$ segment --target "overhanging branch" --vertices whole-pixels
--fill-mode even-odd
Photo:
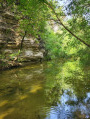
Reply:
[[[90,44],[88,44],[80,38],[77,36],[64,25],[61,20],[58,16],[54,9],[50,3],[46,1],[47,2],[45,2],[47,6],[48,4],[48,7],[52,10],[56,17],[59,22],[58,23],[64,27],[68,32],[78,40],[87,46],[90,47]]]

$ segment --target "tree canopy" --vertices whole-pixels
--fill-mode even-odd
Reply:
[[[50,44],[52,45],[53,42],[55,42],[56,45],[57,43],[56,44],[57,41],[60,46],[60,52],[61,50],[63,51],[67,49],[71,49],[68,47],[74,46],[79,48],[76,49],[79,49],[78,52],[79,52],[80,48],[81,46],[81,49],[88,47],[86,46],[90,47],[90,27],[89,16],[90,12],[89,10],[90,4],[89,0],[83,1],[85,0],[66,0],[68,1],[62,0],[21,0],[1,0],[1,5],[0,3],[1,8],[11,8],[12,11],[16,13],[17,18],[19,19],[20,27],[25,33],[26,31],[28,35],[31,35],[37,38],[38,38],[39,35],[43,40],[48,39],[48,41],[47,40],[44,42],[48,42],[46,48]],[[55,26],[58,26],[58,31],[60,32],[54,32]],[[66,45],[68,46],[63,45],[63,44],[68,44]],[[56,48],[58,46],[55,46],[55,50]],[[53,39],[53,40],[54,41],[51,40],[49,39]],[[71,46],[68,45],[69,44],[71,44]],[[55,37],[55,40],[53,38]],[[69,20],[68,18],[69,15]],[[49,35],[52,34],[51,36]],[[62,40],[62,36],[63,38]],[[51,42],[49,43],[49,41]],[[65,46],[65,48],[63,47]],[[67,52],[66,50],[65,52]],[[61,32],[63,33],[60,33]],[[54,46],[54,43],[53,45]],[[88,50],[89,52],[89,49]]]

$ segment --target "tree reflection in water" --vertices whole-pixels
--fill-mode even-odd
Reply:
[[[32,65],[21,68],[9,70],[10,71],[5,71],[0,74],[1,81],[0,84],[0,119],[19,119],[17,118],[24,119],[85,119],[89,119],[90,117],[90,79],[90,74],[88,66],[87,68],[83,67],[79,61],[80,60],[74,61],[63,61],[59,60],[61,61],[54,61],[36,65]]]
[[[55,65],[53,65],[49,64],[49,71],[46,70],[46,72],[49,73],[49,77],[46,82],[46,92],[47,98],[49,105],[53,106],[55,107],[51,108],[50,115],[50,119],[54,119],[55,116],[55,119],[73,119],[73,118],[77,119],[81,119],[90,118],[90,79],[89,81],[90,77],[89,72],[88,70],[84,70],[82,66],[81,66],[79,61],[78,60],[76,61],[69,61],[62,64],[61,63],[56,66],[56,68],[55,67]],[[55,69],[58,69],[57,70],[57,72],[54,72]],[[52,73],[54,77],[52,79]],[[50,73],[50,68],[51,70],[51,76]],[[48,78],[48,74],[47,75]]]

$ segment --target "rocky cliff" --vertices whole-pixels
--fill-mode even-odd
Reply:
[[[8,68],[10,67],[17,66],[22,64],[22,62],[34,62],[41,61],[44,57],[45,50],[44,47],[40,47],[43,46],[42,42],[33,37],[25,37],[23,42],[23,46],[22,50],[20,50],[21,42],[22,42],[22,38],[17,30],[19,26],[18,21],[15,17],[15,15],[14,14],[7,11],[1,10],[0,13],[0,69]]]

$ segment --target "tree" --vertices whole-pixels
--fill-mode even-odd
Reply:
[[[88,33],[86,34],[86,31],[90,31],[89,30],[88,21],[85,17],[89,14],[89,8],[88,10],[89,2],[90,1],[86,0],[84,3],[84,0],[79,0],[75,2],[75,0],[72,0],[71,2],[68,0],[69,1],[69,5],[65,8],[67,8],[67,13],[73,15],[72,17],[72,21],[77,21],[77,15],[78,17],[78,18],[81,24],[80,23],[78,29],[79,27],[80,31],[82,26],[82,30],[85,31],[83,34],[85,33],[84,37],[81,36],[77,34],[76,36],[77,30],[77,28],[74,29],[76,29],[73,33],[73,26],[70,22],[69,27],[64,24],[61,19],[61,10],[59,11],[60,5],[59,7],[59,5],[58,0],[53,0],[55,1],[49,0],[12,0],[6,0],[3,2],[2,0],[2,7],[5,3],[6,4],[10,6],[11,3],[17,6],[17,9],[20,15],[20,19],[21,28],[25,30],[23,31],[27,31],[27,33],[29,33],[35,36],[36,37],[41,33],[44,31],[46,25],[46,21],[49,20],[50,20],[49,17],[51,18],[52,15],[52,19],[53,17],[55,22],[57,21],[58,24],[63,26],[68,32],[78,40],[87,46],[90,47],[90,45],[87,40],[88,40],[87,38],[89,38]],[[82,9],[83,6],[86,9]],[[59,12],[59,13],[57,13],[57,9]],[[75,23],[78,24],[79,22]],[[84,26],[82,25],[83,23],[84,25]],[[74,26],[76,27],[75,24]],[[84,38],[85,40],[82,39]],[[85,37],[86,36],[86,39]]]
[[[57,19],[59,24],[63,26],[69,33],[81,42],[89,47],[90,47],[90,45],[80,38],[76,35],[70,30],[66,27],[58,16],[58,15],[53,7],[53,6],[50,2],[47,1],[45,2],[47,6],[48,4],[48,6],[52,11],[55,15]]]

